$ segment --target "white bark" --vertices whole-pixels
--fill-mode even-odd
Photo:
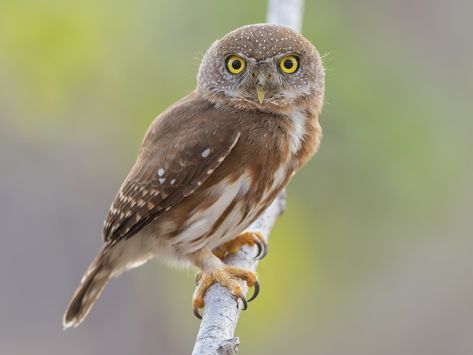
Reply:
[[[242,306],[241,302],[237,303],[235,299],[227,289],[215,283],[210,287],[205,296],[205,308],[192,355],[233,355],[237,354],[239,339],[233,336],[235,331]],[[269,0],[268,17],[267,22],[283,25],[292,28],[297,31],[301,30],[303,10],[303,0]],[[252,231],[260,231],[268,239],[271,230],[278,217],[283,213],[285,206],[286,193],[284,191],[258,219],[247,230]],[[228,264],[255,271],[258,264],[254,257],[258,251],[256,247],[245,246],[236,254],[228,257],[224,260]]]

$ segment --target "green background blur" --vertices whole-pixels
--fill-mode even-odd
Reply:
[[[303,32],[321,51],[327,68],[326,104],[321,120],[325,135],[318,154],[290,185],[287,213],[276,224],[270,243],[270,255],[259,265],[262,293],[242,316],[236,333],[241,339],[240,354],[356,354],[469,355],[473,353],[473,236],[472,229],[473,185],[473,29],[471,23],[472,1],[429,0],[307,0]],[[199,323],[190,312],[194,272],[172,270],[154,261],[111,282],[89,317],[80,328],[63,332],[61,326],[62,311],[86,268],[101,246],[101,224],[115,193],[134,160],[140,141],[150,121],[169,105],[192,90],[200,58],[213,41],[238,26],[265,21],[266,1],[119,1],[0,0],[0,300],[0,354],[190,354]]]

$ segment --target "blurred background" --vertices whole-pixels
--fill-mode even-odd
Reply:
[[[327,101],[321,120],[325,132],[322,146],[315,158],[291,183],[287,211],[277,224],[270,240],[271,253],[259,266],[262,294],[241,317],[236,335],[241,338],[240,354],[351,354],[464,355],[473,353],[473,244],[472,221],[473,195],[473,34],[471,1],[411,0],[307,0],[302,32],[320,49],[327,68]],[[189,354],[200,322],[190,312],[195,273],[170,269],[155,261],[113,280],[82,327],[62,332],[61,315],[81,276],[100,247],[102,221],[121,182],[133,162],[143,135],[150,121],[171,103],[193,90],[199,61],[209,44],[240,25],[265,21],[266,1],[118,1],[2,0],[0,4],[0,217],[1,232],[0,265],[0,354]]]

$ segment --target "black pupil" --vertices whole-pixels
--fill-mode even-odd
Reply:
[[[292,68],[294,64],[292,60],[288,59],[287,58],[284,62],[284,66],[286,69],[290,69]]]
[[[235,60],[233,61],[232,61],[231,65],[233,69],[237,70],[241,68],[241,64],[242,65],[240,60]]]

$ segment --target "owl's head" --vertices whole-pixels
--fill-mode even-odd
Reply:
[[[199,93],[215,104],[225,107],[229,106],[240,109],[260,110],[281,113],[291,110],[292,105],[297,104],[303,100],[316,100],[318,105],[323,101],[324,87],[324,71],[320,56],[314,46],[304,37],[290,28],[271,24],[259,24],[240,27],[215,42],[207,51],[201,63],[198,75],[198,89]]]

